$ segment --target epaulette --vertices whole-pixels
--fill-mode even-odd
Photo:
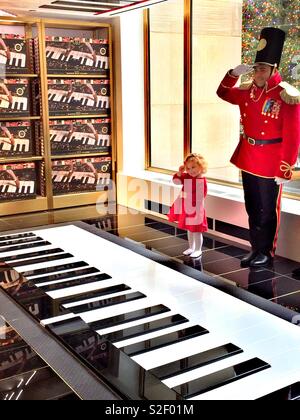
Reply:
[[[300,93],[298,89],[286,82],[282,82],[278,85],[284,89],[280,92],[280,95],[283,101],[290,105],[293,105],[300,104]]]
[[[239,87],[240,90],[249,90],[253,84],[253,82],[251,81],[246,82],[242,83]]]

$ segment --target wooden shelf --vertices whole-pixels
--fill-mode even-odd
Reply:
[[[20,117],[16,116],[14,117],[8,117],[4,118],[0,117],[0,122],[15,121],[19,121],[36,120],[40,120],[41,117],[40,116],[36,116]]]
[[[7,74],[6,73],[5,78],[36,78],[40,76],[37,74]]]
[[[94,152],[95,153],[90,152],[92,153],[79,154],[75,154],[57,155],[58,156],[53,155],[51,156],[51,160],[67,159],[82,158],[97,157],[106,156],[110,156],[112,155],[108,152],[98,152],[100,153]]]
[[[54,209],[81,206],[95,204],[99,200],[101,200],[101,204],[107,200],[108,195],[107,191],[97,191],[95,192],[89,192],[73,193],[62,195],[53,196],[53,205]]]
[[[16,163],[20,162],[21,163],[25,162],[40,161],[44,160],[45,159],[41,156],[33,156],[31,157],[14,157],[0,158],[0,164],[12,163]]]
[[[87,115],[81,114],[83,115],[65,115],[49,116],[49,119],[52,120],[57,120],[64,119],[62,120],[69,119],[79,119],[96,118],[110,118],[111,116],[106,114],[104,115],[96,115],[98,114],[93,115],[89,114]]]
[[[107,79],[109,76],[109,74],[105,75],[101,75],[85,74],[79,74],[81,75],[75,74],[48,74],[47,77],[50,78],[63,79],[63,78],[82,79],[88,78],[95,79]]]
[[[22,213],[27,213],[40,211],[44,211],[48,209],[48,202],[47,197],[38,196],[38,197],[34,199],[24,200],[20,200],[5,202],[0,202],[0,214],[4,216],[17,214]]]

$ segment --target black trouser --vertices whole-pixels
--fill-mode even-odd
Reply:
[[[275,252],[280,219],[280,206],[282,187],[276,184],[275,180],[272,178],[263,178],[244,172],[242,172],[245,202],[246,210],[249,216],[250,242],[253,250],[262,252],[266,254],[271,253],[273,256]]]

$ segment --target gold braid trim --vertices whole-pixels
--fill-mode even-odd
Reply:
[[[284,82],[280,83],[280,85],[283,89],[280,93],[280,95],[283,101],[288,104],[291,105],[295,105],[300,104],[300,92],[294,87],[286,82]]]
[[[285,161],[281,161],[280,170],[284,174],[284,178],[289,179],[292,177],[293,173],[293,167],[286,162]]]
[[[242,83],[239,87],[240,90],[249,90],[251,87],[253,83],[251,80],[250,82],[246,82]]]

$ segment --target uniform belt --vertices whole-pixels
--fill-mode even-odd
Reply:
[[[267,139],[255,139],[251,137],[245,136],[245,140],[251,145],[264,145],[280,143],[282,142],[282,138],[277,138],[271,139],[265,140]]]

